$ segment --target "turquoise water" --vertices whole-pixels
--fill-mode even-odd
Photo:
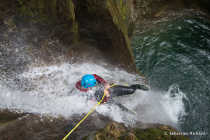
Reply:
[[[150,30],[143,33],[137,35],[133,37],[132,44],[135,54],[136,59],[136,63],[138,67],[149,80],[150,84],[152,88],[158,90],[167,91],[170,86],[175,84],[180,90],[186,94],[187,100],[184,101],[185,105],[186,114],[180,117],[178,126],[181,132],[204,132],[209,134],[203,136],[199,135],[195,136],[190,136],[191,139],[198,140],[205,140],[210,139],[210,136],[207,135],[210,134],[210,21],[206,19],[199,17],[186,17],[181,19],[166,22],[162,22],[161,24],[154,28]]]

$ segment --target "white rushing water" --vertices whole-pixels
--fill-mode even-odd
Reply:
[[[78,114],[87,113],[96,102],[87,99],[83,96],[79,96],[81,95],[77,89],[75,89],[75,82],[79,80],[84,74],[97,74],[99,75],[109,82],[124,84],[134,84],[143,82],[142,78],[136,75],[131,74],[119,69],[109,69],[99,65],[86,63],[84,64],[66,64],[38,67],[32,67],[27,71],[17,76],[19,79],[26,80],[30,88],[15,90],[7,86],[2,82],[0,82],[0,108],[14,110],[24,112],[36,113],[42,115],[46,114],[54,116],[62,116],[67,118],[74,114]],[[133,95],[117,98],[115,100],[119,101],[131,110],[135,110],[137,114],[130,114],[121,110],[118,106],[114,105],[104,104],[97,108],[98,112],[112,118],[116,121],[127,123],[131,123],[136,120],[150,123],[154,123],[176,124],[180,115],[184,115],[184,105],[182,101],[185,95],[179,90],[175,95],[171,96],[171,88],[168,92],[146,91],[137,90]]]

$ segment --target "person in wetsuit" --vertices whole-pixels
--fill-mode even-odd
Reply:
[[[105,103],[109,101],[112,97],[128,95],[132,94],[138,89],[144,90],[148,90],[147,86],[136,84],[128,86],[118,85],[114,85],[110,84],[104,80],[104,79],[99,76],[95,74],[87,74],[83,76],[81,80],[79,80],[76,84],[76,88],[83,92],[88,92],[92,87],[96,87],[98,84],[100,87],[102,87],[97,90],[96,89],[95,96],[96,100],[99,101],[101,100],[104,94],[105,94],[105,96],[102,102],[103,103]]]

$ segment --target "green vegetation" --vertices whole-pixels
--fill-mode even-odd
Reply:
[[[83,138],[83,140],[88,140],[92,139],[97,140],[189,140],[189,138],[182,136],[169,135],[170,132],[177,132],[176,130],[168,126],[160,125],[162,126],[152,128],[142,129],[138,128],[130,129],[126,128],[123,124],[112,122],[113,123],[109,123],[105,128],[98,131]]]

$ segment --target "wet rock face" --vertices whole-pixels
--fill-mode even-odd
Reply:
[[[133,15],[134,11],[131,10],[133,5],[132,1],[127,1],[121,0],[117,1],[109,0],[80,0],[74,1],[75,7],[75,16],[78,23],[80,38],[82,40],[89,40],[94,39],[97,43],[98,48],[103,52],[104,52],[108,59],[109,59],[116,64],[120,64],[135,70],[135,66],[133,57],[133,53],[131,49],[128,34],[130,28],[135,19]]]
[[[2,2],[1,0],[0,7],[0,24],[4,23],[3,22],[3,19],[9,15],[16,13],[15,12],[16,4],[16,0],[3,0]],[[9,10],[8,8],[9,6]]]
[[[19,117],[23,115],[24,114],[14,113],[9,112],[11,111],[5,110],[0,110],[0,130],[2,126],[3,128],[3,126],[8,124],[10,122],[17,119]]]
[[[118,1],[114,0],[65,0],[61,1],[57,0],[53,0],[50,2],[46,0],[33,0],[29,1],[25,0],[18,0],[18,13],[26,17],[33,17],[34,21],[54,22],[61,26],[65,25],[65,29],[70,33],[66,33],[60,38],[69,44],[75,43],[81,41],[98,44],[94,46],[101,50],[106,56],[108,60],[109,59],[116,64],[122,65],[126,68],[130,68],[130,70],[135,71],[135,65],[133,57],[133,53],[130,46],[130,40],[127,34],[131,34],[134,24],[136,18],[134,9],[133,0],[129,1],[121,0]]]
[[[23,140],[31,139],[32,140],[41,140],[43,139],[48,140],[63,139],[61,138],[65,135],[63,133],[65,129],[65,125],[67,122],[63,120],[46,118],[40,118],[39,116],[33,115],[27,115],[22,117],[21,117],[13,121],[8,123],[7,125],[0,127],[0,136],[1,134],[0,140],[6,140],[10,139]]]
[[[168,135],[172,132],[178,132],[178,131],[168,126],[156,124],[144,124],[140,123],[134,128],[125,127],[123,124],[112,121],[108,118],[96,113],[95,113],[88,117],[67,139],[80,140],[164,140],[190,140],[186,137],[182,136],[178,136]],[[30,137],[30,140],[54,140],[63,139],[77,123],[81,120],[82,116],[74,116],[69,119],[59,118],[54,118],[45,116],[41,116],[32,114],[18,114],[13,112],[5,111],[0,113],[1,117],[0,118],[0,140],[13,140],[15,137],[15,140],[28,140]]]
[[[68,120],[63,118],[54,118],[45,116],[43,117],[38,115],[28,114],[22,114],[22,115],[12,112],[8,112],[8,114],[5,110],[2,114],[0,111],[1,118],[0,116],[0,140],[29,140],[27,139],[34,140],[59,140],[63,139],[68,132],[77,124],[82,117],[76,116],[72,117]],[[99,129],[101,129],[105,127],[106,123],[110,122],[110,119],[101,115],[95,113],[84,121],[86,122],[84,123],[77,128],[69,137],[69,139],[78,140],[80,140],[92,132],[96,132]],[[8,119],[2,123],[4,119],[4,118]]]
[[[100,49],[107,54],[105,55],[110,58],[111,55],[112,61],[116,64],[125,64],[128,66],[132,66],[132,64],[134,69],[134,62],[128,36],[128,28],[130,25],[129,17],[128,12],[129,14],[129,9],[127,8],[128,4],[126,1],[121,1],[119,4],[117,1],[107,0],[98,1],[88,0],[77,0],[79,1],[75,1],[76,13],[75,15],[79,25],[79,31],[81,39],[83,40],[94,38],[97,42],[99,50]]]

